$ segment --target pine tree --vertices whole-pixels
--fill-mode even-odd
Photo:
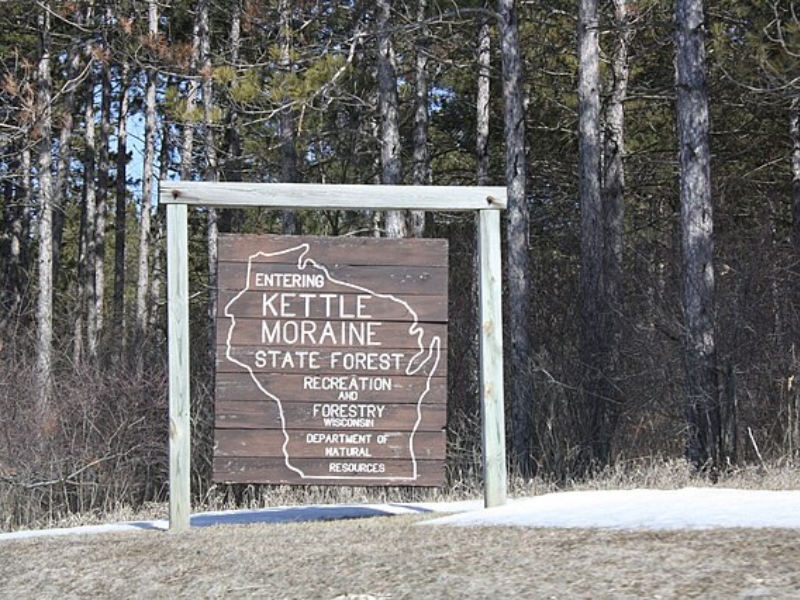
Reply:
[[[720,417],[716,363],[714,251],[708,104],[705,44],[704,7],[702,0],[676,0],[676,106],[678,127],[683,271],[683,299],[685,320],[687,387],[686,414],[688,429],[687,456],[697,468],[720,468]]]

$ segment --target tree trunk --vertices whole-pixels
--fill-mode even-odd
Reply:
[[[38,17],[39,55],[36,88],[36,124],[34,137],[37,141],[38,159],[39,207],[38,230],[39,247],[38,266],[38,299],[36,312],[37,326],[36,373],[37,380],[36,413],[42,426],[47,424],[53,395],[53,282],[52,259],[52,216],[53,212],[51,134],[52,129],[51,110],[52,87],[50,33],[50,1],[44,1]]]
[[[497,0],[500,32],[503,82],[503,96],[505,101],[504,122],[504,135],[506,146],[506,179],[508,190],[507,228],[508,296],[508,315],[507,324],[510,340],[507,367],[514,377],[508,377],[512,423],[512,450],[515,466],[524,478],[533,475],[532,451],[534,442],[533,425],[534,401],[530,312],[530,278],[531,266],[529,250],[529,213],[527,203],[526,180],[525,125],[523,100],[522,71],[517,16],[513,0]]]
[[[232,102],[227,114],[226,133],[227,160],[226,161],[225,176],[227,181],[241,181],[242,177],[241,170],[241,161],[242,155],[241,137],[238,129],[239,123],[239,114],[234,102]],[[230,52],[232,67],[237,68],[240,62],[242,5],[242,0],[232,0],[231,7]]]
[[[417,0],[417,29],[415,49],[415,78],[413,156],[413,179],[414,185],[422,186],[431,184],[431,170],[428,143],[429,116],[428,111],[428,80],[427,69],[429,41],[429,33],[426,21],[427,14],[427,0]],[[426,216],[425,211],[414,210],[409,213],[409,229],[412,237],[424,237]]]
[[[476,177],[478,186],[486,186],[490,184],[489,165],[490,100],[491,68],[491,29],[489,17],[482,12],[479,16],[479,23],[477,47],[477,81],[476,104],[477,109],[476,116]],[[488,12],[489,6],[484,3],[483,9]]]
[[[111,171],[109,145],[111,134],[110,116],[111,110],[111,96],[112,92],[109,71],[109,65],[101,63],[102,72],[101,83],[100,143],[98,149],[99,164],[96,220],[94,228],[95,240],[95,277],[92,283],[92,293],[95,304],[95,334],[94,347],[90,347],[93,360],[97,358],[103,336],[105,324],[105,253],[107,213],[110,176]]]
[[[605,133],[603,143],[603,176],[604,260],[603,278],[604,290],[609,310],[614,314],[620,314],[622,306],[624,219],[625,197],[625,169],[624,165],[625,145],[625,106],[629,78],[628,55],[631,33],[627,12],[627,0],[614,0],[617,35],[611,61],[611,76],[612,80],[609,97],[605,110]],[[618,329],[612,325],[612,330]]]
[[[242,181],[242,146],[241,135],[239,130],[240,120],[239,110],[235,102],[228,102],[225,118],[224,137],[225,150],[221,168],[224,181]],[[242,0],[231,0],[231,20],[229,36],[230,65],[236,70],[240,67],[242,13]],[[219,213],[219,230],[225,232],[236,232],[240,231],[243,218],[243,209],[221,209]]]
[[[202,97],[204,144],[206,162],[204,180],[210,182],[216,182],[219,178],[213,115],[214,102],[209,22],[209,0],[200,0],[197,5],[199,62],[202,81]],[[216,354],[216,332],[218,277],[218,216],[216,207],[209,207],[207,215],[208,278],[207,343],[206,368],[211,378],[210,384],[213,389]]]
[[[95,356],[96,344],[97,304],[94,297],[96,258],[96,241],[95,229],[97,222],[97,188],[96,184],[97,162],[97,151],[94,96],[95,79],[91,74],[87,79],[84,116],[85,125],[84,146],[84,169],[83,194],[85,219],[82,231],[85,249],[84,270],[85,280],[79,281],[79,288],[82,292],[77,299],[81,310],[85,310],[85,342],[89,357]],[[76,341],[74,357],[76,364],[82,361],[84,352],[82,341],[83,332],[79,330],[81,319],[76,320]],[[93,63],[91,43],[87,51],[90,63]]]
[[[391,19],[392,0],[376,0],[377,22],[377,70],[379,90],[379,97],[381,160],[381,183],[387,185],[396,185],[402,183],[401,144],[399,126],[399,116],[396,69],[396,62],[390,29]],[[408,236],[404,211],[393,210],[386,213],[385,220],[386,236],[392,238],[400,238]]]
[[[165,216],[164,211],[154,212],[154,217],[151,246],[152,250],[152,275],[150,279],[150,297],[157,301],[162,299],[165,286],[166,273],[165,254]],[[165,119],[161,136],[162,142],[160,152],[161,177],[169,177],[169,157],[173,149],[168,142],[171,125]],[[164,310],[160,311],[150,310],[148,326],[154,331],[159,329],[163,330],[166,315]]]
[[[199,0],[197,7],[199,46],[199,57],[202,91],[203,125],[206,164],[204,177],[207,181],[216,182],[219,178],[213,112],[214,107],[213,70],[211,51],[209,12],[209,0]]]
[[[17,173],[17,183],[9,176],[3,183],[4,197],[6,202],[4,219],[7,238],[7,245],[3,251],[5,276],[4,284],[0,294],[3,309],[0,313],[0,340],[14,339],[10,330],[20,325],[26,312],[27,299],[29,292],[30,255],[31,193],[30,179],[32,168],[31,150],[26,143],[19,151],[19,160],[11,160],[10,170]]]
[[[796,253],[800,254],[800,99],[795,98],[791,103],[789,115],[789,128],[791,147],[792,196],[792,219],[791,242]]]
[[[295,116],[291,98],[287,96],[282,99],[283,104],[279,116],[279,133],[281,153],[281,180],[286,183],[295,183],[299,181],[298,162],[295,131]],[[279,9],[280,17],[279,32],[280,55],[278,66],[284,73],[288,73],[292,68],[291,52],[292,48],[292,3],[287,0],[280,0]],[[299,235],[301,231],[300,223],[294,210],[283,210],[281,216],[281,230],[284,235]]]
[[[142,180],[142,192],[139,227],[139,248],[137,264],[136,309],[136,333],[137,347],[143,343],[150,318],[148,296],[150,285],[151,221],[151,204],[153,189],[154,169],[156,146],[156,97],[157,75],[153,67],[146,68],[145,117]],[[158,34],[158,7],[157,0],[148,0],[148,34],[153,41]]]
[[[683,263],[683,297],[685,325],[685,351],[687,386],[686,415],[688,428],[687,457],[696,467],[714,470],[719,467],[720,419],[716,363],[714,296],[715,285],[713,259],[713,222],[710,171],[709,120],[706,77],[704,8],[702,0],[676,0],[676,102],[679,151],[682,249]]]
[[[81,205],[78,235],[78,260],[74,296],[76,303],[75,315],[73,320],[72,361],[74,365],[78,365],[83,361],[84,345],[84,329],[86,318],[85,302],[86,294],[87,232],[87,205],[84,191],[84,197]]]
[[[150,279],[149,295],[152,299],[164,302],[164,295],[163,291],[166,287],[165,243],[166,238],[165,227],[165,216],[163,212],[158,212],[154,214],[151,239],[153,273]],[[166,316],[165,311],[149,310],[148,315],[148,326],[154,331],[163,330]]]
[[[459,294],[453,301],[462,304],[462,311],[468,315],[464,325],[470,333],[468,348],[460,353],[465,362],[464,369],[471,375],[464,381],[458,381],[456,391],[469,400],[466,404],[468,408],[479,412],[478,393],[480,387],[479,366],[481,323],[479,299],[480,291],[479,221],[480,217],[476,210],[473,221],[473,233],[471,241],[470,289],[468,294]],[[480,14],[476,42],[477,85],[476,91],[476,182],[478,186],[490,186],[489,161],[490,107],[491,75],[491,41],[490,8],[488,0],[482,6],[483,10]]]
[[[600,176],[601,169],[599,95],[599,30],[597,0],[579,0],[578,29],[579,60],[578,73],[579,165],[580,229],[581,233],[580,310],[580,343],[582,394],[583,409],[579,411],[580,453],[578,460],[578,471],[584,473],[607,463],[609,451],[605,424],[606,402],[602,387],[603,372],[601,360],[605,350],[601,319],[603,248],[603,227]]]
[[[130,91],[128,79],[129,73],[129,66],[126,62],[122,68],[120,79],[121,92],[117,129],[117,138],[115,206],[115,237],[113,303],[112,317],[113,325],[113,338],[117,344],[117,352],[120,356],[124,353],[126,332],[125,319],[125,267],[127,220],[127,122],[129,106]]]
[[[800,98],[794,98],[791,102],[789,112],[789,129],[791,148],[790,160],[792,180],[792,189],[791,212],[792,221],[791,228],[791,242],[794,253],[794,260],[792,261],[793,283],[789,288],[793,295],[797,298],[797,291],[800,287],[800,232]],[[789,430],[788,437],[790,458],[800,458],[800,386],[795,385],[788,402],[788,422]],[[792,344],[793,372],[796,381],[800,381],[800,362],[797,358],[796,345]]]
[[[53,195],[54,201],[53,230],[53,265],[54,281],[58,281],[60,268],[61,243],[63,235],[67,197],[67,186],[73,154],[72,149],[76,89],[79,85],[78,81],[81,61],[80,49],[77,45],[70,48],[69,59],[70,80],[67,85],[59,120],[61,126],[58,145],[59,150],[56,171],[56,178]]]
[[[621,371],[622,317],[624,306],[623,283],[624,279],[623,258],[625,188],[625,170],[624,166],[625,138],[624,132],[625,118],[624,105],[627,97],[628,77],[628,50],[631,32],[627,15],[627,0],[614,0],[616,33],[615,44],[611,59],[611,80],[610,93],[605,109],[603,149],[602,201],[603,207],[603,267],[601,303],[603,313],[602,330],[604,338],[603,375],[602,393],[605,401],[605,421],[609,451],[624,399],[618,386]]]
[[[199,20],[196,16],[194,23],[191,54],[187,85],[185,113],[182,117],[183,125],[181,147],[180,179],[185,180],[191,180],[194,172],[193,166],[194,138],[195,129],[192,113],[197,108],[200,85],[197,79],[198,65],[200,50]]]
[[[219,178],[218,158],[216,148],[215,126],[213,116],[214,108],[213,69],[211,53],[211,38],[209,14],[210,4],[209,0],[198,0],[196,11],[198,43],[194,45],[199,49],[198,61],[201,84],[203,121],[202,126],[205,161],[203,180],[207,182],[216,182]],[[214,391],[216,384],[216,358],[218,278],[218,212],[216,207],[210,206],[207,210],[207,266],[208,272],[206,336],[205,371],[209,388]],[[195,402],[195,418],[198,424],[198,437],[195,442],[198,449],[204,449],[206,455],[212,453],[213,443],[209,435],[204,435],[200,432],[209,432],[213,427],[213,414],[212,397],[205,395]]]

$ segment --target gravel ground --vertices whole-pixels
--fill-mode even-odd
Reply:
[[[738,529],[672,532],[480,527],[467,528],[419,525],[425,517],[413,516],[307,523],[243,525],[200,528],[179,535],[153,531],[28,539],[0,542],[0,598],[96,597],[117,598],[238,598],[242,597],[320,599],[495,598],[800,598],[800,536],[797,531]]]

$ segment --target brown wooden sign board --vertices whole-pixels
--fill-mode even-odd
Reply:
[[[447,241],[430,239],[334,238],[299,236],[223,235],[219,242],[219,302],[213,478],[216,482],[249,483],[437,486],[444,483],[446,406],[447,304]]]

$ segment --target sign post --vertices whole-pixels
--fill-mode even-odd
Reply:
[[[189,347],[187,206],[240,207],[264,207],[278,209],[407,210],[479,211],[481,283],[481,387],[485,480],[485,506],[503,505],[506,498],[506,468],[504,434],[500,242],[500,224],[499,213],[506,206],[506,189],[500,187],[387,186],[234,183],[173,181],[161,183],[160,202],[167,205],[170,434],[170,531],[188,530],[190,509],[189,452],[190,427],[189,410]],[[321,339],[322,330],[306,328],[306,341]],[[372,404],[373,415],[352,417],[378,420],[378,403]],[[363,299],[361,316],[368,314],[366,306],[372,301]],[[264,335],[278,335],[272,323]],[[329,363],[337,350],[332,350],[327,356]],[[307,389],[313,390],[315,383],[309,379]],[[362,464],[358,461],[344,461],[339,464]],[[424,361],[429,371],[434,362]],[[269,361],[271,356],[265,355],[258,360]],[[352,444],[360,449],[370,444]],[[304,298],[299,310],[305,310]],[[256,361],[253,353],[247,361]],[[374,460],[365,464],[381,464]],[[284,438],[287,447],[292,441]],[[308,311],[312,310],[309,297]]]
[[[190,512],[190,433],[189,308],[187,205],[175,204],[167,207],[168,345],[169,375],[169,451],[170,463],[169,510],[170,530],[181,531],[189,528]]]
[[[479,215],[480,313],[481,331],[480,354],[482,429],[485,507],[502,506],[506,503],[507,485],[504,404],[502,316],[502,298],[499,292],[502,288],[501,263],[500,219],[498,211],[480,211]]]

